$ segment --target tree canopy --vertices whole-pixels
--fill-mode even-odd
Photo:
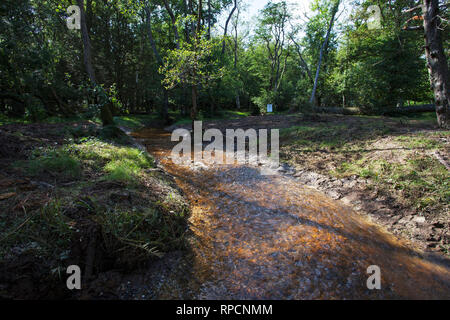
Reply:
[[[363,113],[380,114],[396,107],[434,102],[436,94],[430,87],[427,57],[424,50],[423,14],[413,9],[423,1],[404,0],[388,1],[369,0],[363,1],[311,0],[309,14],[299,13],[291,2],[269,0],[252,24],[245,20],[246,1],[242,0],[174,0],[138,1],[122,0],[100,1],[88,0],[75,2],[82,7],[82,31],[68,28],[66,20],[71,14],[67,9],[72,1],[6,0],[0,6],[2,17],[0,21],[0,111],[8,116],[25,117],[36,120],[51,116],[69,117],[76,115],[97,117],[105,104],[113,115],[132,113],[159,113],[166,121],[169,113],[188,114],[189,109],[197,109],[191,115],[212,114],[222,109],[246,109],[256,113],[263,112],[266,104],[272,103],[277,111],[289,110],[304,111],[319,107],[335,107],[354,108]],[[440,39],[448,76],[449,35],[447,31],[448,11],[444,1],[428,1],[437,8],[439,22],[434,28]],[[372,6],[379,8],[379,19],[376,29],[370,26]],[[98,96],[106,94],[106,100]]]

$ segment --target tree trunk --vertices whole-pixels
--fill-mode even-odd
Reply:
[[[200,35],[201,24],[202,16],[202,0],[198,0],[198,12],[197,23],[196,36],[197,40],[199,39]]]
[[[448,66],[443,47],[442,40],[442,36],[439,27],[441,23],[441,19],[439,15],[439,0],[424,0],[423,12],[425,41],[425,49],[431,87],[434,93],[437,119],[439,126],[443,128],[450,128],[450,86],[449,81]]]
[[[225,38],[227,34],[228,25],[231,18],[233,14],[237,7],[237,0],[235,0],[234,3],[234,5],[226,21],[225,25],[223,38],[222,45],[222,55],[224,55],[225,51],[225,47],[226,43]]]
[[[191,87],[192,93],[192,106],[191,110],[190,115],[192,122],[192,129],[194,129],[194,121],[196,120],[197,114],[197,95],[198,97],[197,88],[197,84],[195,80]],[[202,5],[202,0],[198,0],[198,10],[197,23],[195,39],[195,46],[199,46],[200,34],[201,27]],[[194,66],[193,74],[193,78],[196,79],[197,77],[197,71],[195,67]]]
[[[297,52],[302,66],[305,70],[309,80],[310,80],[311,84],[315,85],[314,84],[314,79],[313,79],[311,71],[303,57],[300,46],[295,40],[293,36],[291,35],[290,37],[292,41],[296,47]]]
[[[238,73],[238,69],[237,65],[238,61],[238,27],[240,10],[239,8],[236,15],[236,21],[234,26],[235,28],[234,50],[234,69],[236,73],[237,75]],[[240,104],[239,89],[237,89],[236,92],[236,107],[239,111],[240,109]],[[238,3],[236,2],[235,2],[236,4]]]
[[[236,94],[236,106],[237,110],[240,110],[241,106],[240,101],[239,91],[237,91]]]
[[[91,45],[88,31],[86,23],[86,19],[84,9],[84,0],[77,0],[77,4],[80,9],[80,22],[81,30],[83,45],[83,49],[84,55],[83,55],[86,71],[93,86],[97,86],[95,72],[92,64],[91,49]],[[100,117],[103,125],[105,126],[114,124],[112,114],[110,108],[110,103],[108,102],[101,107]]]
[[[89,77],[90,81],[94,84],[96,84],[96,79],[94,70],[92,65],[91,50],[91,45],[88,31],[87,27],[85,14],[84,7],[84,0],[77,0],[77,3],[80,8],[80,20],[81,32],[83,44],[83,55],[85,67]]]
[[[180,49],[180,41],[179,36],[178,29],[176,25],[176,18],[167,0],[164,0],[164,5],[171,19],[175,37],[177,50],[178,49]]]
[[[191,90],[192,88],[192,106],[191,110],[190,115],[192,122],[192,124],[195,120],[197,115],[197,87],[196,85],[192,85]]]
[[[146,11],[148,27],[148,34],[151,46],[156,59],[159,65],[162,66],[163,62],[158,50],[156,46],[156,42],[154,40],[152,31],[151,20],[151,13],[149,8],[147,6]],[[163,97],[163,106],[161,111],[161,115],[163,119],[163,120],[167,125],[168,121],[168,93],[166,88],[162,85]]]
[[[162,113],[161,115],[164,120],[164,121],[167,125],[169,121],[168,113],[169,103],[169,99],[168,92],[163,86],[163,104]]]
[[[334,23],[334,19],[339,7],[340,1],[337,1],[334,6],[332,10],[332,15],[330,21],[330,22],[326,35],[326,37],[320,50],[318,64],[315,77],[312,93],[310,99],[310,103],[313,103],[315,100],[315,96],[317,88],[319,75],[322,61],[324,52],[328,44],[330,34]]]
[[[207,3],[208,9],[207,26],[207,40],[210,40],[211,36],[211,0],[208,0]]]

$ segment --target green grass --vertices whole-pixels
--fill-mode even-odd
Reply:
[[[100,124],[101,124],[101,121],[99,117],[89,118],[90,119],[81,116],[61,117],[55,116],[51,116],[53,117],[48,117],[37,122],[44,123],[50,123],[54,124],[59,123],[80,122],[81,122],[89,120],[95,123]]]
[[[396,116],[392,115],[387,117],[378,115],[360,115],[356,114],[353,116],[357,117],[371,119],[379,119],[388,118],[393,120],[402,121],[417,120],[421,121],[428,122],[431,124],[437,124],[436,112],[410,112],[412,113],[406,115],[404,114],[400,114]]]
[[[420,135],[410,136],[406,136],[404,135],[396,137],[396,141],[398,141],[406,147],[411,149],[418,148],[429,149],[433,149],[437,147],[443,145],[437,141],[438,140],[428,138],[423,135],[424,134],[418,134]]]
[[[11,247],[16,247],[23,252],[28,251],[33,251],[35,255],[54,258],[57,260],[66,258],[63,253],[69,248],[73,230],[68,223],[70,220],[64,214],[59,200],[52,200],[39,209],[39,211],[31,214],[21,220],[17,219],[11,222],[11,220],[1,225],[0,244],[0,252],[6,254]]]
[[[105,235],[105,244],[109,252],[120,252],[121,263],[126,264],[138,260],[142,260],[149,255],[160,256],[166,251],[176,248],[182,248],[184,239],[183,237],[185,225],[183,213],[169,215],[160,211],[155,208],[148,208],[143,210],[124,210],[106,211],[98,216],[98,220],[101,224]],[[127,247],[127,251],[122,250]]]
[[[420,113],[412,113],[409,115],[404,115],[400,116],[401,119],[408,120],[417,120],[430,122],[435,123],[437,123],[437,119],[436,114],[435,112],[424,112]]]
[[[370,160],[365,157],[357,161],[351,162],[343,162],[332,174],[338,177],[352,175],[356,175],[365,178],[369,178],[378,186],[383,189],[387,190],[391,188],[395,190],[401,191],[402,197],[417,209],[430,211],[437,207],[450,203],[450,175],[446,168],[435,159],[425,155],[417,155],[403,163],[392,163],[385,160]]]
[[[0,257],[11,256],[12,249],[16,250],[12,256],[27,252],[48,262],[53,271],[65,265],[65,260],[71,256],[72,241],[79,236],[89,237],[90,230],[99,230],[98,239],[107,256],[114,259],[118,265],[133,268],[145,262],[152,256],[161,256],[164,252],[183,249],[185,245],[186,218],[189,208],[177,190],[173,189],[162,175],[146,170],[155,166],[154,159],[146,153],[130,145],[122,145],[96,137],[85,137],[56,148],[36,148],[27,160],[14,164],[26,175],[42,175],[35,180],[44,181],[50,172],[57,181],[62,176],[72,178],[71,184],[60,184],[56,182],[50,199],[43,195],[39,197],[44,205],[37,209],[21,209],[0,222]],[[121,193],[132,194],[132,202],[127,196],[121,198]],[[105,184],[104,181],[120,181],[120,184]],[[93,186],[96,192],[86,194]],[[34,188],[32,193],[43,191]]]
[[[229,110],[225,110],[223,113],[223,116],[228,117],[245,117],[249,116],[251,112],[249,111],[230,110]]]
[[[42,123],[47,123],[54,124],[59,123],[80,122],[88,120],[80,116],[65,117],[53,116],[44,118],[37,121],[32,121],[31,119],[24,117],[19,118],[15,117],[10,117],[3,115],[5,114],[0,114],[0,125],[13,124],[19,124]],[[89,120],[101,125],[101,120],[97,117]]]
[[[117,145],[99,140],[100,139],[91,139],[80,144],[73,144],[68,146],[68,148],[72,154],[82,161],[92,161],[92,165],[103,171],[105,174],[104,179],[114,181],[119,181],[131,183],[136,181],[145,169],[151,168],[155,166],[154,160],[145,152],[133,147]]]
[[[23,118],[18,118],[8,117],[3,114],[0,113],[0,127],[1,125],[12,124],[17,124],[15,123],[21,124],[25,124],[30,123],[32,122],[28,120]]]
[[[208,121],[220,120],[227,119],[236,119],[246,117],[250,115],[250,112],[246,111],[230,110],[219,110],[215,115],[211,116],[201,113],[198,115],[197,120]],[[190,124],[192,120],[191,120],[189,116],[183,116],[178,112],[176,113],[172,113],[171,116],[173,116],[176,120],[175,125],[181,125]]]
[[[105,177],[106,180],[127,182],[132,183],[138,177],[141,169],[136,163],[129,159],[122,159],[118,160],[114,160],[107,163],[104,168],[107,173],[108,173]]]
[[[115,181],[132,182],[139,178],[143,170],[154,167],[154,160],[146,153],[134,147],[125,146],[102,140],[98,138],[81,138],[78,143],[71,143],[62,147],[54,148],[47,148],[41,147],[34,150],[28,160],[22,161],[17,161],[14,166],[22,170],[26,175],[30,176],[49,175],[58,178],[79,178],[83,172],[82,167],[87,168],[89,167],[104,174],[104,179]]]
[[[445,154],[445,144],[441,138],[448,136],[450,132],[441,130],[432,132],[427,131],[396,135],[397,121],[392,122],[392,118],[375,117],[357,116],[368,120],[363,122],[355,122],[347,124],[338,121],[325,123],[305,122],[298,126],[280,130],[281,145],[287,145],[286,151],[289,159],[295,153],[300,153],[299,158],[301,163],[314,166],[319,163],[320,156],[314,152],[320,152],[327,158],[332,169],[324,169],[330,174],[338,178],[354,175],[364,178],[369,179],[368,188],[376,187],[389,193],[394,192],[408,204],[419,210],[427,212],[439,212],[445,209],[446,204],[450,203],[450,175],[446,168],[429,153],[435,149]],[[385,151],[390,151],[389,159],[378,156],[378,151],[382,152],[384,142],[388,144]],[[430,114],[421,114],[415,118],[424,120],[431,119]],[[378,142],[382,144],[374,148],[373,144]]]
[[[39,149],[34,151],[30,160],[20,161],[15,164],[16,167],[24,169],[26,174],[30,176],[37,176],[43,174],[49,174],[53,176],[58,176],[66,178],[76,178],[80,176],[81,172],[81,166],[79,160],[63,149]]]
[[[118,125],[122,127],[125,127],[130,129],[135,130],[145,127],[149,122],[154,121],[158,119],[158,115],[155,113],[156,114],[146,115],[134,115],[118,116],[114,117],[114,122]]]
[[[450,175],[447,169],[436,159],[425,152],[427,150],[438,150],[443,147],[443,143],[433,137],[438,134],[441,135],[446,132],[430,133],[427,132],[409,135],[400,135],[393,138],[393,141],[398,143],[407,150],[416,150],[416,152],[410,156],[402,163],[380,159],[375,160],[368,158],[368,153],[362,151],[360,159],[349,162],[344,162],[332,173],[338,177],[346,176],[354,174],[364,178],[369,178],[379,187],[386,190],[392,189],[400,191],[402,197],[410,204],[416,208],[422,210],[431,211],[450,202]]]
[[[337,125],[313,124],[304,124],[304,125],[281,129],[280,134],[280,139],[287,139],[297,146],[302,147],[304,151],[315,151],[325,149],[329,150],[339,148],[345,145],[346,142],[354,138],[348,131],[348,126],[344,124]]]

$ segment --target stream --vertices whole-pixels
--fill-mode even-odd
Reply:
[[[160,276],[156,298],[231,299],[450,299],[450,269],[445,258],[435,259],[417,251],[405,242],[396,238],[354,211],[348,206],[298,182],[294,177],[280,174],[272,175],[261,175],[258,168],[247,165],[196,165],[192,163],[177,165],[170,160],[170,153],[174,143],[170,141],[170,133],[157,129],[144,129],[132,134],[142,142],[163,168],[172,175],[189,200],[192,210],[189,220],[189,251],[176,261],[167,263],[174,271],[168,275]],[[379,266],[381,273],[381,289],[368,289],[366,283],[369,275],[367,268],[372,265]]]

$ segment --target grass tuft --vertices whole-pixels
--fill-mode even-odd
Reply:
[[[17,162],[15,167],[22,167],[25,169],[25,173],[30,176],[35,176],[47,173],[54,176],[58,176],[66,178],[78,178],[81,173],[81,166],[78,159],[62,149],[52,150],[42,152],[44,153],[34,152],[31,160]]]

